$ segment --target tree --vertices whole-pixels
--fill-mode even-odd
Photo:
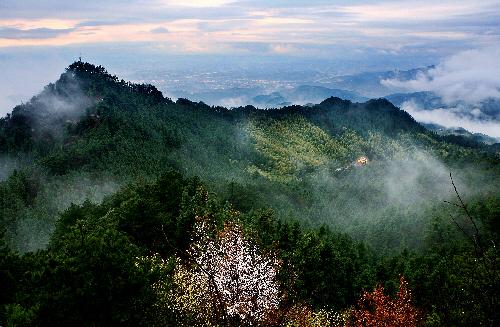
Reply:
[[[350,325],[354,327],[360,326],[367,327],[388,327],[392,326],[407,327],[413,327],[417,325],[419,315],[417,310],[412,303],[412,296],[405,279],[401,276],[400,281],[400,287],[395,299],[384,294],[384,288],[380,285],[372,292],[364,292],[358,302],[358,308],[351,311],[353,319]]]
[[[280,303],[280,297],[279,284],[276,277],[280,266],[280,262],[274,253],[262,254],[257,247],[244,237],[242,228],[236,223],[226,222],[222,231],[216,233],[214,238],[209,222],[197,216],[197,223],[195,227],[195,240],[185,254],[185,260],[178,259],[178,265],[174,273],[173,280],[177,287],[168,295],[175,309],[189,315],[199,322],[211,323],[254,325],[264,322],[273,311],[277,310]]]
[[[110,215],[99,218],[90,217],[85,220],[78,220],[62,234],[57,247],[28,254],[22,257],[23,272],[17,284],[18,290],[13,302],[7,308],[7,324],[32,319],[35,326],[108,326],[112,325],[131,326],[149,325],[145,322],[145,313],[154,301],[154,295],[149,286],[154,280],[150,271],[136,265],[136,259],[142,252],[140,248],[131,242],[129,237],[116,229],[116,224]]]

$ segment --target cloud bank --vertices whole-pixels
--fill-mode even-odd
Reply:
[[[449,128],[461,127],[471,132],[485,134],[500,139],[500,122],[493,120],[484,120],[478,119],[482,112],[477,108],[470,110],[466,107],[461,106],[446,108],[438,108],[430,110],[422,109],[413,101],[406,101],[400,107],[407,112],[415,119],[420,122],[437,124]]]
[[[492,98],[496,99],[500,98],[500,46],[470,50],[459,53],[445,60],[433,69],[418,74],[416,79],[405,81],[395,79],[389,80],[382,80],[381,83],[387,86],[414,92],[419,91],[431,91],[442,97],[443,101],[447,104],[452,105],[462,102],[471,105],[477,105],[481,102]]]
[[[438,124],[448,128],[457,127],[462,127],[474,133],[481,133],[495,137],[500,137],[500,73],[500,46],[492,46],[460,52],[444,60],[433,68],[418,73],[416,78],[408,80],[392,79],[381,80],[381,84],[398,91],[415,92],[425,91],[432,92],[441,98],[442,107],[430,108],[423,108],[414,101],[406,101],[400,107],[409,113],[418,121]]]

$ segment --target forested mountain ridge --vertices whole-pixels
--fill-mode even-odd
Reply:
[[[111,138],[139,138],[148,138],[151,143],[163,143],[164,147],[175,148],[182,143],[193,143],[190,136],[182,133],[201,133],[207,124],[204,120],[213,120],[213,124],[225,125],[218,134],[209,137],[227,138],[224,142],[233,143],[235,129],[241,125],[257,119],[285,119],[296,115],[303,116],[333,137],[340,135],[347,129],[365,138],[374,132],[381,136],[395,137],[403,133],[414,133],[435,143],[443,139],[426,131],[407,114],[383,99],[373,100],[360,104],[335,98],[330,98],[312,107],[292,106],[270,111],[262,111],[249,106],[230,110],[220,107],[211,107],[180,98],[176,103],[164,97],[154,86],[127,83],[107,73],[104,68],[81,62],[74,62],[55,84],[49,84],[41,94],[32,98],[28,103],[15,107],[13,112],[0,120],[0,153],[9,154],[29,153],[37,158],[45,158],[44,165],[53,170],[67,170],[72,168],[59,164],[65,155],[72,160],[72,166],[87,165],[85,157],[92,158],[76,150],[83,141]],[[106,144],[92,144],[88,151],[95,151],[101,159],[125,149],[117,149],[116,141]],[[449,142],[467,145],[466,140],[457,139]],[[481,147],[479,143],[471,146]]]
[[[408,115],[384,99],[373,100],[359,104],[337,98],[330,98],[315,106],[291,106],[269,112],[260,111],[250,106],[237,108],[230,110],[220,107],[210,107],[201,103],[193,103],[185,99],[180,99],[175,103],[164,97],[154,86],[129,83],[107,73],[104,68],[81,62],[74,62],[56,83],[48,85],[41,94],[32,98],[28,103],[16,107],[11,114],[1,120],[0,152],[5,153],[30,150],[43,153],[43,143],[52,143],[54,137],[51,133],[51,125],[78,125],[76,130],[69,131],[72,136],[85,131],[85,124],[92,125],[91,119],[97,120],[99,114],[111,112],[105,118],[109,121],[115,113],[106,107],[121,106],[121,111],[132,113],[147,109],[151,115],[157,114],[154,110],[161,106],[167,107],[172,111],[181,107],[191,110],[202,109],[207,113],[211,113],[222,118],[235,120],[243,116],[258,115],[279,117],[284,115],[301,114],[322,125],[330,132],[347,127],[363,134],[374,129],[391,135],[405,131],[422,132],[426,131]]]
[[[6,254],[7,266],[23,259],[26,271],[37,271],[55,283],[44,288],[35,280],[23,280],[36,290],[40,306],[29,295],[29,288],[15,287],[6,294],[17,294],[15,299],[7,296],[4,316],[42,317],[54,308],[61,309],[61,322],[74,310],[78,311],[74,323],[94,310],[100,311],[97,323],[110,324],[122,319],[133,324],[149,304],[159,295],[145,290],[158,276],[135,270],[134,258],[157,252],[166,261],[176,254],[173,248],[187,249],[196,220],[205,216],[214,218],[219,229],[227,221],[237,221],[265,249],[279,251],[281,260],[291,265],[282,271],[281,282],[291,297],[305,302],[314,309],[325,307],[339,311],[353,304],[362,289],[374,287],[376,282],[384,282],[393,291],[400,274],[408,276],[417,293],[416,302],[426,310],[427,321],[491,323],[494,306],[479,300],[481,292],[495,291],[487,277],[476,285],[469,285],[467,279],[454,280],[455,276],[445,268],[459,264],[458,273],[469,274],[474,256],[467,238],[473,227],[464,217],[457,221],[466,231],[457,230],[449,215],[463,217],[461,209],[444,203],[455,198],[449,177],[450,171],[466,201],[471,203],[483,238],[497,241],[499,158],[488,146],[458,137],[446,138],[428,131],[384,98],[357,103],[331,97],[314,106],[290,106],[279,109],[261,110],[248,106],[230,110],[180,99],[175,102],[163,96],[154,86],[128,83],[108,74],[104,68],[79,61],[71,64],[59,80],[0,120],[0,151],[4,181],[0,182],[0,221],[10,248],[23,252],[46,249],[23,257]],[[112,309],[118,316],[110,316],[95,303],[77,310],[79,297],[73,298],[72,286],[62,292],[58,303],[44,299],[51,286],[57,289],[57,274],[45,271],[45,265],[65,266],[66,259],[80,262],[78,273],[83,275],[92,268],[84,264],[96,245],[112,265],[131,267],[120,277],[133,288],[132,295]],[[453,308],[445,305],[452,289],[443,289],[437,302],[433,302],[431,280],[426,276],[426,270],[441,274],[467,290],[467,296],[458,295]],[[88,228],[88,254],[75,252],[83,230]],[[477,301],[478,309],[468,309],[467,320],[453,310],[466,306],[469,297]],[[118,286],[96,295],[97,300],[111,292],[119,297],[124,290]],[[125,249],[120,257],[108,258],[120,243]],[[136,296],[142,301],[136,311],[127,312]],[[64,306],[64,296],[72,297],[74,307]],[[105,245],[98,243],[108,237],[117,242]],[[105,283],[106,275],[99,275],[97,284]],[[85,291],[90,300],[94,290],[90,287]],[[173,321],[170,312],[161,318]],[[169,268],[160,272],[171,277]],[[95,263],[105,260],[96,254]],[[336,273],[332,273],[340,264],[345,265]],[[15,270],[8,275],[17,280]]]

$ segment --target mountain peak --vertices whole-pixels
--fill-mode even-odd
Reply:
[[[86,62],[79,61],[75,61],[70,65],[66,69],[66,71],[73,74],[78,77],[85,77],[87,78],[91,76],[95,78],[103,78],[110,81],[118,82],[118,78],[115,76],[108,73],[104,67],[99,65],[97,66],[93,64]]]
[[[330,105],[334,106],[343,105],[349,105],[353,103],[351,101],[342,99],[338,97],[329,97],[321,102],[320,105]]]

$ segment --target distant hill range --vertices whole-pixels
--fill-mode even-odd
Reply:
[[[247,105],[268,109],[294,105],[313,105],[321,102],[328,97],[337,97],[354,102],[363,102],[371,98],[377,98],[384,97],[398,107],[404,106],[406,110],[409,105],[420,110],[449,109],[453,115],[480,123],[500,121],[500,101],[496,99],[489,99],[474,106],[461,102],[450,104],[444,102],[442,98],[435,93],[426,91],[402,93],[396,88],[381,81],[395,79],[402,81],[414,80],[419,73],[425,72],[435,67],[428,66],[414,69],[373,72],[367,72],[351,75],[327,77],[312,81],[306,81],[302,84],[296,85],[297,81],[285,82],[266,80],[261,83],[252,83],[245,86],[224,88],[207,89],[203,91],[190,92],[183,90],[173,90],[173,94],[179,97],[204,102],[210,105],[218,105],[231,108]],[[457,135],[474,138],[482,142],[491,143],[499,142],[496,138],[484,137],[477,133],[473,136],[462,133]],[[446,135],[452,134],[454,129],[447,128]],[[432,130],[440,134],[444,128],[440,128]],[[286,87],[279,84],[290,84]],[[228,85],[233,84],[228,80]],[[165,90],[170,94],[170,90]]]
[[[407,70],[396,70],[376,72],[365,72],[357,74],[341,76],[335,77],[328,81],[328,86],[348,90],[354,90],[367,97],[381,97],[388,94],[394,93],[394,90],[388,86],[381,83],[382,80],[395,79],[402,81],[408,81],[416,78],[418,74],[436,67],[433,65],[429,66]]]
[[[296,104],[314,104],[319,103],[328,98],[333,97],[340,98],[354,102],[363,102],[368,100],[368,98],[362,96],[356,92],[339,89],[333,89],[321,86],[302,85],[300,86],[278,92],[273,92],[269,94],[253,97],[250,103],[258,107],[267,108],[276,108]]]
[[[202,101],[211,105],[220,105],[228,107],[235,107],[250,104],[258,107],[269,108],[274,108],[292,104],[319,103],[329,97],[337,97],[355,102],[363,102],[371,98],[378,98],[388,94],[395,93],[393,89],[379,82],[384,79],[391,79],[408,80],[416,77],[418,73],[434,67],[433,66],[404,71],[400,70],[379,72],[367,72],[353,75],[335,76],[313,81],[306,78],[302,83],[297,84],[297,81],[290,81],[290,86],[273,86],[272,82],[266,80],[266,84],[262,83],[257,83],[241,87],[216,88],[190,92],[186,90],[164,90],[172,92],[177,97],[188,98],[194,101]]]

